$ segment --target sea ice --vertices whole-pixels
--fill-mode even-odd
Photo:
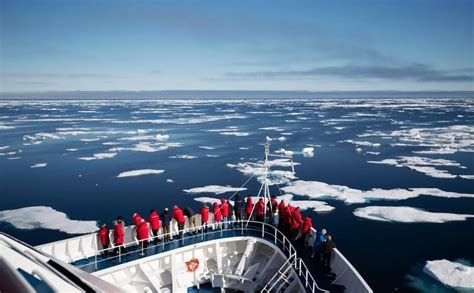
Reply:
[[[65,213],[57,211],[50,207],[42,206],[32,206],[18,209],[0,211],[0,221],[7,222],[19,229],[26,229],[28,230],[41,228],[42,229],[48,229],[57,230],[72,234],[78,234],[91,233],[97,231],[97,221],[91,221],[73,220],[69,219]]]
[[[93,157],[81,157],[77,159],[89,161],[90,160],[96,160],[112,158],[116,156],[118,154],[115,152],[113,153],[102,153],[94,154]]]
[[[39,168],[46,167],[47,165],[47,163],[38,163],[29,167],[32,168]]]
[[[445,259],[441,260],[427,261],[427,262],[422,271],[442,283],[450,287],[460,289],[474,289],[474,267],[465,265],[457,262],[453,262]]]
[[[451,192],[445,191],[435,188],[419,188],[399,189],[401,188],[387,190],[376,188],[366,191],[355,189],[340,185],[331,185],[323,182],[298,180],[293,182],[289,185],[281,188],[286,192],[298,195],[311,197],[312,198],[332,198],[343,201],[348,204],[359,203],[364,203],[371,200],[402,200],[417,197],[421,195],[425,195],[449,198],[459,198],[463,197],[468,198],[474,198],[474,194]]]
[[[192,188],[183,190],[184,192],[189,193],[194,193],[192,194],[199,193],[208,193],[221,194],[231,192],[245,191],[247,189],[245,188],[240,188],[228,186],[212,185],[208,185],[208,186]]]
[[[357,146],[363,146],[376,147],[380,147],[380,143],[374,143],[366,141],[362,141],[346,140],[342,141],[344,142],[354,144]]]
[[[164,170],[148,169],[142,169],[138,170],[134,170],[120,173],[120,174],[116,176],[117,178],[128,177],[140,176],[144,175],[155,174],[161,174],[165,171]]]
[[[445,170],[436,169],[436,168],[432,166],[447,166],[451,167],[466,168],[455,161],[444,159],[434,159],[425,157],[407,156],[400,156],[395,159],[386,159],[379,161],[368,161],[368,163],[377,164],[381,164],[392,165],[398,167],[406,167],[413,170],[435,178],[456,178],[457,175],[452,174]]]
[[[302,149],[302,154],[306,157],[313,157],[314,155],[314,147],[306,147]]]
[[[197,156],[189,155],[173,155],[175,156],[171,156],[168,158],[184,159],[193,159],[197,158]]]
[[[13,126],[4,125],[0,124],[0,130],[4,130],[11,129],[16,128]]]
[[[468,218],[473,218],[474,215],[460,214],[428,212],[420,209],[403,206],[369,206],[365,207],[359,208],[352,212],[355,216],[372,220],[381,221],[387,221],[407,223],[423,222],[436,223],[442,223],[452,221],[464,221]]]

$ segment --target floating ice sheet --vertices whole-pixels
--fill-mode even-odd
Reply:
[[[221,194],[231,192],[245,191],[248,188],[241,188],[228,186],[212,185],[208,185],[208,186],[192,188],[183,190],[183,192],[196,194],[197,193],[208,193]]]
[[[368,206],[366,207],[358,208],[353,213],[355,216],[372,220],[408,223],[422,222],[435,223],[442,223],[452,221],[464,221],[469,218],[474,218],[474,215],[430,212],[415,208],[403,206]]]
[[[91,233],[97,231],[97,222],[95,221],[72,220],[68,218],[66,214],[58,211],[50,207],[42,206],[33,206],[17,209],[0,211],[0,221],[8,222],[16,228],[30,230],[39,228],[57,230],[68,233],[73,234]]]
[[[449,287],[461,289],[474,289],[474,267],[465,265],[457,262],[453,262],[445,259],[441,260],[428,261],[423,269],[423,272]]]
[[[415,188],[403,189],[399,188],[386,190],[377,188],[365,191],[351,188],[346,186],[338,185],[331,185],[323,182],[298,180],[289,185],[282,188],[285,192],[292,193],[297,195],[306,196],[313,198],[332,198],[343,201],[348,204],[359,203],[363,203],[372,200],[402,200],[417,197],[421,195],[426,195],[449,198],[459,198],[463,197],[468,198],[474,198],[474,194],[451,192],[441,190],[437,188]]]
[[[165,171],[164,170],[148,169],[141,169],[139,170],[135,170],[123,172],[116,176],[119,178],[126,177],[132,177],[145,175],[156,174],[161,174]]]
[[[36,164],[29,167],[31,168],[42,168],[47,166],[47,163],[38,163]]]

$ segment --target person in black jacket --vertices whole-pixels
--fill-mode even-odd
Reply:
[[[229,217],[228,221],[231,223],[228,223],[228,228],[232,228],[233,226],[233,221],[235,221],[234,211],[233,206],[229,200],[227,200],[228,208],[229,208],[228,219]]]
[[[193,234],[194,235],[198,234],[196,227],[200,226],[199,225],[197,216],[193,209],[188,206],[184,209],[183,213],[188,219],[188,227],[189,233]]]
[[[234,206],[233,208],[236,220],[239,221],[243,220],[242,219],[242,202],[238,193],[235,197],[234,202]]]
[[[321,244],[321,250],[323,258],[323,263],[330,271],[330,261],[332,254],[334,248],[336,248],[336,246],[332,239],[331,235],[327,235],[326,237],[326,241]]]
[[[164,211],[161,216],[162,226],[162,233],[164,237],[164,241],[166,242],[170,241],[170,231],[171,233],[170,227],[171,221],[172,219],[170,214],[168,208],[165,208]]]

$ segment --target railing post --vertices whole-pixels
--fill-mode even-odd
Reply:
[[[299,274],[300,278],[302,274],[302,268],[301,270],[302,264],[302,260],[300,257],[299,262]]]
[[[315,286],[316,284],[314,280],[313,282],[312,289],[312,293],[316,292],[315,291]]]
[[[118,248],[119,254],[119,263],[121,263],[121,257],[122,245],[124,244],[122,244],[118,247],[119,249]]]
[[[243,235],[243,227],[244,225],[242,220],[240,227],[241,225],[241,235]]]
[[[94,263],[95,265],[95,270],[97,270],[97,256],[98,252],[96,251],[95,255],[95,259]]]
[[[275,233],[274,234],[274,241],[276,245],[277,243],[277,230],[278,229],[274,228]]]
[[[308,270],[306,270],[305,277],[306,282],[305,283],[305,287],[308,287],[308,280],[309,282],[308,277]]]
[[[264,233],[265,225],[266,224],[262,223],[262,238],[264,238]]]

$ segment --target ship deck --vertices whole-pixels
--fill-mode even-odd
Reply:
[[[215,230],[209,229],[207,233],[201,233],[194,235],[186,233],[182,239],[175,239],[166,243],[162,241],[155,246],[151,242],[144,255],[141,255],[141,251],[138,246],[131,246],[126,248],[128,252],[126,257],[111,259],[110,255],[106,258],[101,256],[93,257],[76,261],[71,264],[89,273],[109,268],[124,263],[129,262],[176,249],[182,247],[188,246],[206,241],[215,240],[224,238],[248,236],[261,238],[273,243],[278,247],[286,254],[288,254],[287,248],[282,241],[276,241],[274,233],[266,232],[262,233],[262,228],[250,223],[245,229],[240,226],[229,229]],[[298,254],[298,257],[302,258],[304,262],[320,288],[328,290],[332,292],[343,292],[345,287],[331,284],[337,276],[327,269],[320,263],[310,258],[312,253],[311,247],[305,247],[303,241],[293,241],[292,243]]]

